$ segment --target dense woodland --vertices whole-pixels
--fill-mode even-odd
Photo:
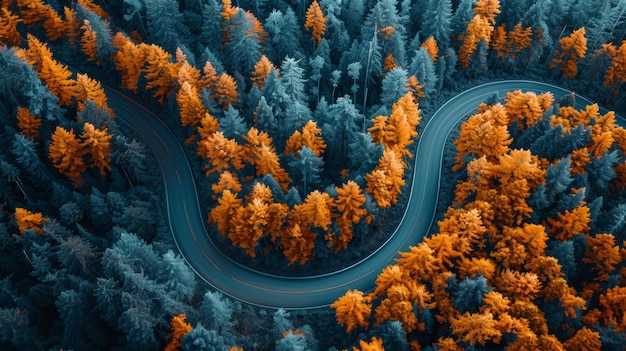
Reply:
[[[163,119],[183,144],[194,170],[210,236],[231,258],[267,271],[298,275],[332,271],[363,257],[393,233],[406,205],[419,133],[437,107],[460,91],[484,82],[510,78],[525,78],[553,83],[599,101],[600,105],[623,113],[623,83],[626,79],[626,1],[620,0],[403,0],[240,1],[222,0],[78,0],[74,1],[0,0],[0,217],[0,343],[3,349],[126,350],[450,350],[473,349],[620,350],[626,342],[625,313],[626,133],[612,112],[601,112],[597,104],[575,109],[576,94],[557,100],[551,95],[516,91],[478,106],[448,141],[437,223],[425,239],[380,273],[372,292],[348,291],[328,309],[309,311],[266,310],[229,299],[199,281],[175,248],[170,232],[157,160],[141,139],[117,120],[103,87],[118,89]]]

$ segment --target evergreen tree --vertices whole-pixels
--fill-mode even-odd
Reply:
[[[153,41],[162,47],[168,52],[172,53],[184,43],[180,41],[187,35],[187,29],[184,25],[183,17],[179,10],[179,3],[174,0],[163,0],[146,6],[146,10],[147,28]]]
[[[392,105],[408,92],[407,83],[408,74],[406,70],[398,67],[393,69],[387,73],[383,79],[382,84],[381,102],[390,110]]]
[[[450,36],[452,32],[451,22],[452,14],[452,6],[450,0],[429,0],[426,8],[422,15],[422,24],[421,35],[426,38],[433,36],[439,46],[442,50],[446,49],[450,44]]]
[[[424,88],[424,95],[428,98],[432,96],[436,92],[438,79],[436,73],[434,64],[432,59],[425,48],[420,47],[415,53],[408,70],[408,74],[415,76],[419,82]]]
[[[307,146],[303,146],[298,152],[298,156],[293,156],[293,160],[289,161],[289,166],[291,169],[291,175],[293,176],[298,175],[293,179],[296,179],[295,183],[301,185],[302,195],[305,196],[320,183],[320,174],[323,170],[324,163],[322,158],[318,156]]]
[[[242,136],[246,133],[248,129],[243,119],[240,115],[237,109],[236,109],[231,106],[224,112],[224,117],[220,120],[219,125],[218,131],[223,132],[225,137],[229,139],[233,139],[240,143],[244,142]]]

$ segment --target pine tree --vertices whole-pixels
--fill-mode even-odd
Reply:
[[[147,79],[146,88],[155,90],[154,91],[153,95],[162,105],[173,91],[177,73],[176,65],[170,61],[171,55],[162,48],[156,45],[152,44],[146,48],[146,60],[147,66],[145,69],[145,78]]]
[[[115,64],[117,70],[121,73],[122,85],[125,89],[128,89],[136,93],[138,89],[137,85],[146,59],[147,49],[148,47],[144,44],[140,45],[136,45],[127,37],[120,32],[117,32],[113,38],[112,43],[117,52],[113,55],[112,59]]]
[[[29,64],[33,66],[38,76],[44,83],[48,85],[48,89],[59,98],[59,105],[64,106],[70,105],[72,100],[76,93],[75,88],[75,81],[70,78],[72,74],[67,67],[54,60],[51,52],[47,45],[43,43],[31,34],[27,34],[29,48],[26,50],[21,49],[16,52],[17,56],[26,60]]]
[[[348,334],[355,328],[358,327],[368,328],[369,322],[372,307],[368,297],[364,296],[362,292],[357,290],[348,290],[345,294],[333,303],[330,307],[336,310],[336,318],[338,324],[346,326]]]
[[[77,74],[76,87],[77,110],[82,111],[86,109],[87,101],[91,101],[99,107],[105,110],[109,115],[113,116],[113,112],[108,105],[108,99],[99,81],[93,79],[84,74]]]
[[[433,37],[433,40],[442,47],[446,47],[449,46],[450,40],[450,36],[452,32],[451,26],[452,10],[451,0],[429,0],[426,8],[422,16],[422,34],[426,37]],[[436,62],[436,57],[432,59]]]
[[[107,128],[104,126],[97,130],[91,123],[85,123],[83,127],[83,132],[81,136],[84,153],[90,156],[87,160],[87,166],[91,168],[98,168],[101,176],[106,175],[105,171],[111,171],[111,158],[110,156],[113,152],[110,146],[110,142],[113,136],[113,135],[107,133]]]
[[[28,210],[23,208],[17,207],[14,214],[16,223],[17,223],[19,232],[22,234],[27,230],[33,230],[39,234],[43,232],[42,226],[48,219],[38,212],[34,213]]]
[[[34,140],[39,139],[39,129],[41,125],[41,119],[31,114],[27,108],[22,107],[18,107],[16,117],[18,121],[17,125],[29,139]]]
[[[173,316],[170,322],[171,332],[167,337],[171,340],[164,349],[166,351],[173,351],[180,350],[182,346],[182,342],[181,341],[185,335],[187,335],[193,329],[191,325],[186,322],[186,313],[182,313],[175,316]]]
[[[6,7],[0,7],[0,43],[5,44],[16,47],[20,44],[22,40],[22,36],[18,31],[18,24],[24,21],[23,20]]]
[[[306,12],[306,20],[304,26],[304,28],[308,30],[312,30],[311,40],[316,41],[317,45],[319,45],[326,30],[326,23],[328,19],[324,16],[317,0],[314,0],[309,7]]]
[[[559,40],[560,50],[555,50],[554,54],[555,56],[549,65],[550,69],[559,66],[565,77],[574,78],[577,76],[577,68],[578,60],[585,57],[587,49],[587,40],[585,36],[586,32],[584,27],[583,27],[576,30],[566,37]]]
[[[251,75],[252,84],[262,90],[265,83],[265,80],[268,76],[272,68],[276,69],[273,65],[265,55],[262,55],[258,62],[255,65],[254,70]]]
[[[63,36],[63,21],[55,9],[40,0],[17,0],[16,4],[19,9],[20,16],[25,24],[31,27],[38,22],[43,21],[42,25],[46,31],[46,35],[53,41],[57,40]]]
[[[52,141],[49,147],[49,157],[60,173],[70,178],[78,177],[82,172],[86,170],[86,166],[83,159],[85,152],[84,147],[79,138],[74,134],[73,130],[67,131],[61,127],[57,126],[54,133],[52,135]]]

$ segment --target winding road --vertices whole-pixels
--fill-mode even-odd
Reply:
[[[400,224],[387,242],[376,251],[356,264],[336,272],[311,277],[286,277],[264,274],[239,265],[224,255],[211,241],[204,226],[206,219],[202,214],[193,175],[183,149],[169,129],[153,114],[123,94],[111,89],[107,90],[110,106],[116,111],[117,119],[123,121],[141,136],[157,157],[163,176],[170,227],[179,250],[195,273],[214,288],[229,296],[250,304],[271,308],[304,309],[328,306],[349,289],[368,291],[374,288],[374,281],[385,266],[393,263],[399,251],[408,251],[409,246],[419,243],[431,227],[437,205],[443,153],[446,139],[457,123],[476,109],[477,105],[495,94],[501,97],[513,90],[540,92],[551,91],[557,99],[571,92],[555,86],[532,81],[509,80],[489,83],[472,88],[456,96],[443,105],[432,117],[422,132],[414,159],[416,163],[408,205]],[[591,102],[577,96],[577,107],[582,107]]]

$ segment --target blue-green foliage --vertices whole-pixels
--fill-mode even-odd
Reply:
[[[454,299],[451,304],[454,307],[462,313],[466,312],[477,313],[479,308],[482,304],[484,294],[494,289],[492,287],[488,286],[486,278],[479,274],[475,278],[471,279],[467,277],[459,282],[453,275],[447,279],[448,287]]]

